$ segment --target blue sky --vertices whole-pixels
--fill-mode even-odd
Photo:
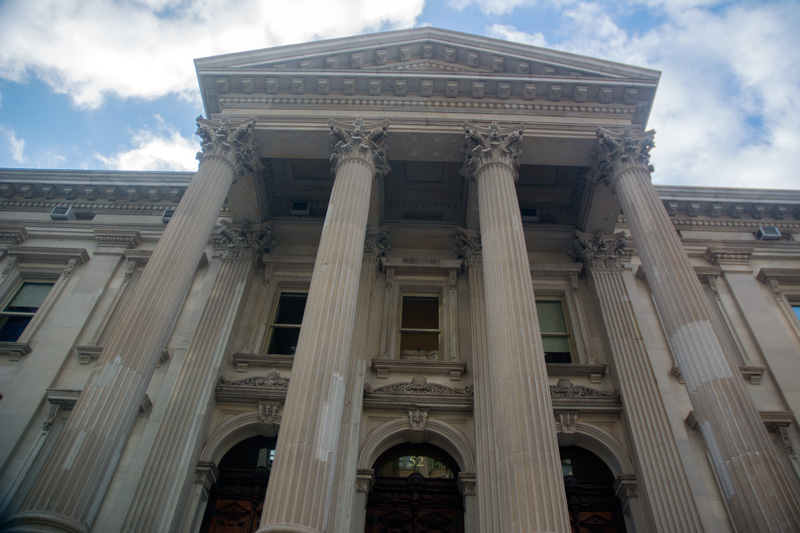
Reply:
[[[436,2],[420,0],[280,0],[0,0],[0,167],[147,170],[195,170],[197,145],[194,118],[202,112],[193,63],[193,58],[354,34],[428,25],[567,51],[660,70],[662,78],[648,127],[657,129],[653,181],[664,184],[800,189],[800,31],[800,2],[723,2],[710,0],[455,0]]]

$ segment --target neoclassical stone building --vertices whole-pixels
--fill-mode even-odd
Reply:
[[[660,74],[651,70],[438,29],[422,28],[198,59],[196,67],[207,119],[197,119],[202,146],[197,173],[0,170],[0,527],[7,531],[132,532],[660,532],[799,531],[800,521],[797,411],[800,401],[800,192],[652,186],[649,160],[654,134],[645,130]]]

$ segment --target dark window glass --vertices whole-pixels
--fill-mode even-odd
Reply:
[[[404,296],[402,301],[400,339],[400,359],[437,360],[439,355],[440,343],[439,312],[439,298],[435,296]]]
[[[271,325],[271,334],[267,354],[294,355],[296,349],[308,294],[302,293],[281,293],[274,320]]]
[[[562,302],[558,300],[537,300],[536,303],[546,363],[572,363],[569,332],[563,310]]]
[[[52,283],[35,283],[25,282],[6,305],[0,313],[0,341],[11,342],[17,341],[45,299],[53,285]]]

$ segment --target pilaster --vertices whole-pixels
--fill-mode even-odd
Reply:
[[[190,344],[162,421],[160,425],[123,527],[123,531],[169,531],[171,523],[180,518],[196,466],[196,459],[213,406],[213,392],[228,341],[246,288],[263,252],[268,251],[274,244],[271,240],[271,223],[267,222],[256,226],[223,224],[219,241],[223,249],[221,265],[199,324]]]
[[[714,330],[711,309],[671,222],[650,180],[649,150],[653,147],[653,132],[633,134],[627,129],[622,135],[599,129],[594,178],[608,184],[618,197],[638,250],[667,337],[686,384],[714,470],[733,522],[739,531],[788,531],[800,529],[800,500],[762,424],[755,406],[729,356],[725,354]]]
[[[552,407],[525,241],[515,188],[522,136],[522,126],[502,129],[494,122],[488,129],[465,124],[467,148],[462,174],[477,182],[483,255],[483,272],[487,334],[487,353],[491,361],[488,376],[494,393],[491,410],[496,434],[502,436],[496,442],[498,495],[500,511],[495,531],[567,531],[569,527],[556,433],[552,421]]]
[[[23,531],[35,528],[40,531],[86,531],[90,529],[129,435],[149,382],[190,286],[198,262],[235,175],[251,170],[258,164],[253,139],[254,120],[217,123],[198,118],[198,133],[203,142],[199,168],[142,274],[137,290],[110,331],[100,362],[83,391],[57,444],[22,507],[22,512],[7,523],[8,531]]]
[[[287,394],[283,421],[277,442],[276,456],[266,497],[259,532],[326,532],[330,525],[337,466],[339,462],[341,428],[344,421],[347,390],[352,368],[359,286],[372,184],[374,177],[388,170],[384,147],[388,123],[384,122],[368,130],[359,118],[351,130],[345,125],[331,121],[331,132],[335,143],[331,158],[335,179],[319,245],[292,371],[292,384]]]
[[[642,482],[654,531],[703,531],[702,524],[670,425],[644,341],[634,314],[623,278],[622,256],[626,245],[625,234],[605,236],[601,231],[594,235],[576,232],[572,254],[574,259],[584,263],[595,288],[612,353],[611,365],[616,374],[625,408],[624,412],[638,465],[638,477]]]

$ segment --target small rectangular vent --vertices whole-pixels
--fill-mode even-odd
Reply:
[[[76,220],[76,216],[71,206],[56,206],[50,211],[50,216],[52,220]]]
[[[162,214],[161,219],[164,224],[168,223],[174,215],[175,209],[165,209]]]
[[[296,201],[291,203],[290,210],[290,214],[294,216],[310,216],[310,201]]]
[[[520,208],[521,216],[523,222],[539,222],[539,214],[537,208]]]
[[[760,240],[777,240],[781,237],[781,233],[777,227],[767,226],[760,226],[756,234],[756,238]]]

